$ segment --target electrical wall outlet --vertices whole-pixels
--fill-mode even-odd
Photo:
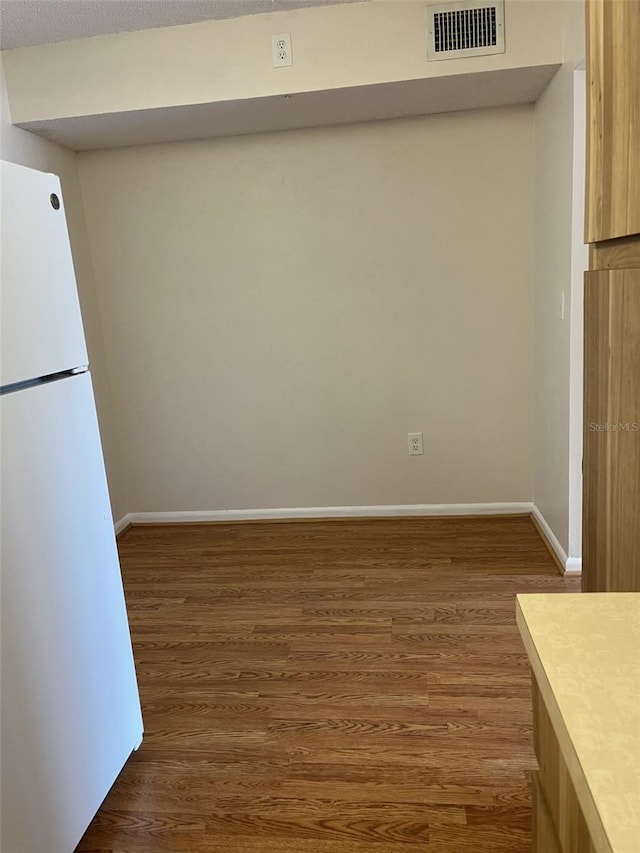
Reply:
[[[408,451],[409,455],[423,455],[423,432],[408,433]]]
[[[290,33],[281,33],[272,35],[272,55],[274,68],[292,66],[293,62],[292,58],[291,39]]]

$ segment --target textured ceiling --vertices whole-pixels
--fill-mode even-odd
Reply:
[[[358,2],[358,0],[0,0],[0,50],[82,38],[103,34],[172,26],[213,19],[223,19],[248,15],[348,2]]]

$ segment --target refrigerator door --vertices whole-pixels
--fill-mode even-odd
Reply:
[[[0,396],[1,460],[1,674],[1,850],[7,853],[71,853],[133,749],[142,739],[142,722],[133,657],[89,372]]]
[[[0,282],[0,387],[81,366],[88,363],[71,253],[59,180],[56,176],[2,161],[0,166],[1,223]]]

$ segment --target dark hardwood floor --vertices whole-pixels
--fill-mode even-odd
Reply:
[[[482,519],[426,519],[133,527],[119,541],[146,732],[142,747],[131,758],[78,847],[78,853],[398,853],[415,850],[438,853],[523,853],[530,849],[531,794],[528,774],[534,766],[529,669],[514,619],[516,592],[579,592],[579,579],[562,580],[529,518],[486,518]]]

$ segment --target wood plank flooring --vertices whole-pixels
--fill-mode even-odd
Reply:
[[[144,745],[130,759],[77,849],[77,853],[389,853],[518,853],[530,850],[532,743],[530,673],[515,623],[514,596],[517,592],[579,592],[579,579],[562,579],[528,517],[516,518],[358,520],[354,521],[133,527],[119,541],[145,725]]]

